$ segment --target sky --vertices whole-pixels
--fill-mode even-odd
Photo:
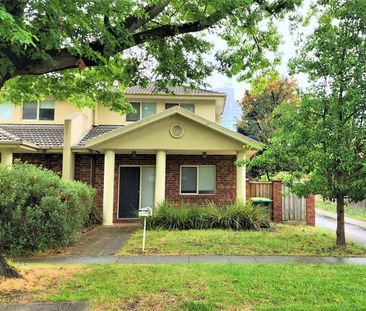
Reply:
[[[279,32],[282,36],[283,41],[279,49],[282,59],[282,63],[277,69],[281,75],[288,75],[288,61],[296,55],[296,48],[295,43],[300,33],[310,34],[316,25],[314,19],[308,28],[299,27],[296,32],[292,33],[290,31],[290,23],[287,17],[286,19],[277,23]],[[234,78],[230,78],[216,72],[204,82],[208,83],[213,89],[228,87],[233,88],[235,92],[235,100],[241,100],[245,90],[249,88],[248,84],[244,82],[238,82],[234,76]],[[221,50],[225,48],[225,42],[216,37],[212,37],[211,40],[215,46],[215,50]],[[295,77],[297,80],[300,87],[304,89],[307,85],[307,80],[305,75],[296,75]],[[310,0],[305,0],[303,6],[299,9],[298,13],[306,13],[310,5]]]

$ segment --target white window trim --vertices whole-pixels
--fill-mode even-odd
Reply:
[[[133,104],[137,103],[140,105],[140,109],[139,118],[138,120],[134,121],[127,120],[127,113],[126,116],[126,122],[131,123],[133,123],[139,121],[143,119],[142,117],[143,105],[145,103],[155,104],[155,108],[156,108],[155,110],[157,111],[157,103],[155,102],[143,101],[145,102],[137,101],[132,101],[128,103]],[[156,111],[155,114],[157,113]],[[146,116],[145,118],[147,118]]]
[[[53,101],[54,105],[54,119],[52,120],[41,120],[39,119],[40,109],[40,105],[41,101],[37,101],[37,115],[36,119],[24,119],[24,102],[22,105],[22,120],[25,121],[33,121],[50,122],[54,122],[55,120],[56,109],[55,108],[55,101]],[[26,102],[29,103],[34,103],[32,102]]]
[[[140,188],[139,193],[139,208],[141,207],[142,191],[143,191],[142,186],[142,171],[143,167],[151,167],[155,168],[157,166],[153,165],[119,165],[118,174],[118,189],[117,208],[117,219],[120,220],[135,220],[139,218],[120,218],[119,212],[120,194],[120,179],[121,169],[119,168],[126,167],[138,167],[140,170],[140,179],[139,184]]]
[[[203,196],[209,196],[216,195],[217,182],[216,181],[216,165],[182,165],[180,166],[179,183],[179,194],[183,196],[198,196],[196,195]],[[199,167],[214,167],[215,169],[215,188],[213,193],[207,193],[203,194],[199,193]],[[182,188],[181,190],[182,182],[182,168],[184,168],[185,167],[196,167],[197,169],[197,189],[195,193],[182,193]]]

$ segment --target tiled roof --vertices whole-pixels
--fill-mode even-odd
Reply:
[[[98,125],[94,126],[86,133],[76,145],[77,146],[81,147],[84,146],[85,142],[91,139],[107,133],[121,127],[121,125]]]
[[[62,147],[63,143],[64,127],[63,125],[50,125],[46,124],[38,125],[8,124],[4,125],[2,123],[0,126],[0,142],[7,141],[19,141],[28,142],[36,145],[42,148],[49,147]]]
[[[128,88],[125,90],[125,94],[130,95],[167,95],[167,93],[163,91],[157,90],[157,89],[154,83],[151,83],[145,88],[139,86],[135,86]],[[170,89],[170,93],[177,95],[225,95],[225,93],[217,92],[211,90],[203,89],[195,89],[189,90],[182,87],[175,87]]]
[[[22,140],[18,137],[1,128],[0,129],[0,142],[10,142],[19,141]]]

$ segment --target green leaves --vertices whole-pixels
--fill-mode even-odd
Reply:
[[[320,194],[325,198],[334,199],[338,196],[345,196],[355,201],[363,200],[366,196],[366,172],[365,168],[366,158],[366,108],[365,104],[366,92],[366,81],[364,75],[366,71],[366,2],[361,0],[341,1],[331,1],[319,9],[323,12],[319,20],[319,25],[304,43],[298,56],[293,62],[296,72],[308,74],[311,85],[305,93],[301,94],[301,104],[290,109],[290,105],[282,105],[280,112],[286,112],[277,119],[275,132],[268,150],[262,157],[263,162],[274,160],[292,162],[296,167],[291,171],[304,182],[296,187],[298,192]]]
[[[99,101],[112,109],[124,111],[128,106],[124,105],[123,95],[117,95],[114,87],[116,80],[121,90],[135,84],[144,84],[148,81],[156,80],[158,87],[165,88],[176,85],[187,87],[198,87],[213,70],[218,70],[230,76],[239,74],[240,79],[251,77],[256,72],[270,68],[278,62],[278,57],[274,54],[281,40],[274,25],[274,18],[282,18],[284,14],[294,9],[299,0],[276,1],[233,0],[163,1],[153,0],[141,2],[130,0],[91,0],[56,0],[36,1],[30,0],[13,4],[7,1],[0,8],[0,99],[17,103],[37,97],[52,96],[64,99],[73,99],[80,105],[91,105],[93,101]],[[227,48],[216,55],[215,61],[207,56],[213,51],[208,36],[210,32],[226,41]],[[274,55],[269,60],[267,51]]]

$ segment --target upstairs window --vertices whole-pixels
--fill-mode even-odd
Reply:
[[[49,100],[47,101],[28,103],[24,103],[23,106],[23,120],[38,120],[49,121],[53,121],[54,119],[55,114],[54,101]]]
[[[54,112],[55,114],[54,106],[54,102],[52,101],[44,101],[39,103],[39,120],[54,120]]]
[[[181,177],[180,190],[181,194],[214,194],[216,189],[216,167],[211,165],[203,166],[181,166]]]
[[[127,113],[126,117],[126,121],[132,122],[135,121],[145,118],[152,115],[156,114],[156,103],[148,102],[134,102],[129,104],[134,108],[136,112]]]
[[[195,113],[195,104],[191,103],[166,103],[165,105],[165,109],[174,108],[172,107],[180,106],[180,107],[189,111],[193,113]]]
[[[24,103],[23,106],[23,120],[37,120],[37,115],[38,103]]]
[[[13,119],[13,106],[12,104],[8,102],[5,102],[0,104],[0,121],[12,121]]]

